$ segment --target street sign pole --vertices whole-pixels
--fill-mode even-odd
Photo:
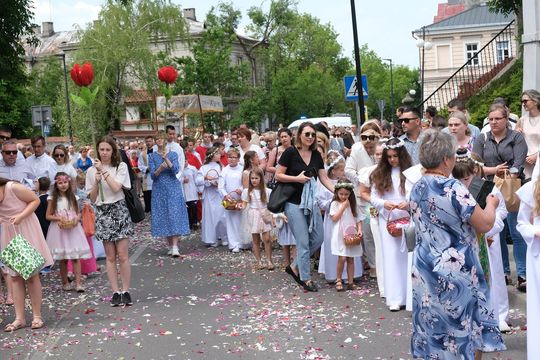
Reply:
[[[356,16],[355,5],[355,0],[351,0],[351,11],[353,31],[354,46],[356,73],[357,78],[361,85],[362,74],[361,67],[359,49],[357,30]],[[358,130],[365,120],[365,115],[364,100],[363,96],[358,96],[358,106],[360,113],[360,119],[358,122]]]

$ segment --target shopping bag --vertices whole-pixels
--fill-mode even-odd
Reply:
[[[519,198],[516,194],[517,190],[521,187],[521,179],[512,177],[506,171],[503,178],[496,176],[494,177],[494,181],[495,185],[501,192],[504,198],[507,211],[510,212],[517,212],[519,209],[520,202]]]
[[[25,280],[27,280],[38,273],[42,268],[45,263],[45,259],[21,234],[17,234],[0,253],[0,261],[17,273]]]
[[[82,213],[82,226],[86,235],[91,236],[95,234],[95,216],[94,212],[91,207],[90,204],[85,203],[83,206]]]

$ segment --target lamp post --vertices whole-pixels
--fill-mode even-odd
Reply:
[[[381,60],[388,61],[390,65],[390,78],[391,94],[390,113],[390,120],[393,119],[394,115],[394,94],[393,75],[393,64],[392,59],[383,59]]]
[[[70,141],[70,144],[73,145],[73,134],[72,123],[70,105],[70,101],[68,91],[67,70],[66,66],[65,53],[61,53],[63,54],[58,54],[62,59],[64,74],[65,95],[66,99],[66,106],[68,121],[68,133]]]
[[[425,73],[425,50],[431,51],[432,45],[429,41],[425,41],[425,36],[426,30],[424,25],[422,28],[422,39],[417,40],[416,46],[421,50],[421,102],[419,108],[419,112],[423,113],[424,93],[425,77],[424,79]]]
[[[359,48],[357,30],[356,17],[355,4],[355,0],[350,0],[351,8],[352,22],[353,30],[354,50],[355,58],[356,72],[358,95],[358,109],[360,114],[360,118],[358,121],[358,129],[360,129],[365,120],[365,111],[363,94],[362,77]]]

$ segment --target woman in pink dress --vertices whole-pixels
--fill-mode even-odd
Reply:
[[[5,248],[18,232],[46,259],[43,267],[53,265],[53,259],[43,236],[39,222],[34,212],[40,202],[35,193],[18,183],[0,177],[0,219],[1,223],[0,240],[0,249]],[[24,314],[26,290],[27,285],[31,301],[33,317],[31,325],[32,329],[40,329],[44,324],[41,314],[42,290],[39,275],[35,275],[26,280],[9,268],[8,273],[12,277],[13,289],[13,295],[16,317],[14,321],[6,326],[4,331],[11,332],[26,326],[25,313]]]

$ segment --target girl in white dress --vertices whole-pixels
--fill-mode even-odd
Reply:
[[[228,245],[226,238],[226,229],[224,212],[225,210],[221,204],[222,198],[218,188],[221,175],[221,162],[220,164],[221,153],[219,147],[212,147],[207,151],[204,165],[199,170],[197,181],[197,186],[204,186],[202,197],[202,206],[203,210],[201,232],[202,241],[209,246],[214,247],[218,247],[218,240],[224,246]]]
[[[242,183],[242,168],[239,164],[240,153],[237,149],[231,147],[227,152],[228,165],[223,169],[222,176],[222,180],[219,184],[219,189],[224,201],[239,201],[243,190]],[[225,217],[227,232],[227,236],[230,250],[234,253],[239,253],[241,246],[241,226],[242,210],[229,210],[225,209]]]
[[[411,158],[406,149],[402,140],[395,138],[391,138],[383,146],[383,151],[381,160],[370,176],[370,181],[372,185],[371,194],[371,202],[379,214],[379,230],[381,238],[381,248],[383,257],[384,277],[384,288],[387,305],[391,311],[398,311],[406,304],[407,264],[407,249],[403,235],[396,237],[391,235],[387,229],[387,221],[403,217],[408,217],[408,203],[405,196],[405,178],[401,172],[411,167]]]
[[[344,238],[345,234],[355,233],[362,236],[362,219],[359,217],[353,185],[346,180],[339,180],[335,186],[335,190],[333,200],[330,206],[330,210],[327,216],[333,221],[332,228],[331,246],[332,254],[338,257],[337,267],[336,272],[337,276],[336,283],[336,289],[338,292],[344,290],[342,278],[345,263],[347,263],[347,290],[354,290],[356,287],[354,283],[354,268],[355,270],[354,257],[362,257],[362,249],[361,244],[350,246],[345,245]],[[352,226],[354,231],[348,231]]]
[[[249,183],[248,188],[243,190],[242,195],[242,200],[245,205],[250,204],[247,213],[248,221],[253,243],[253,252],[257,261],[257,269],[267,269],[273,271],[275,267],[272,261],[272,250],[270,240],[270,232],[272,228],[272,216],[267,209],[267,203],[272,190],[266,188],[264,181],[264,172],[257,167],[250,171],[249,176]],[[264,244],[267,265],[263,265],[260,252],[260,244],[261,236]]]
[[[527,273],[527,353],[528,360],[537,359],[540,349],[540,308],[538,304],[540,304],[540,183],[537,176],[533,173],[533,180],[527,183],[520,188],[517,193],[521,201],[518,216],[517,230],[521,233],[527,245],[527,255],[526,259]]]
[[[323,222],[324,234],[324,239],[321,248],[318,270],[319,273],[324,274],[326,281],[333,284],[337,280],[336,272],[338,260],[338,256],[332,254],[331,243],[333,222],[329,216],[330,206],[334,197],[334,193],[325,188],[324,186],[320,185],[318,191],[316,200],[321,210],[325,214]],[[337,151],[329,150],[326,161],[328,165],[327,170],[328,176],[335,185],[339,180],[344,178],[345,166],[345,159]],[[358,278],[362,276],[362,262],[360,256],[353,259],[355,263],[354,272],[354,277]],[[340,278],[347,275],[345,269]]]
[[[509,309],[508,291],[506,285],[500,243],[500,233],[504,227],[504,220],[507,216],[508,212],[506,208],[503,195],[497,187],[493,187],[491,194],[499,198],[499,204],[496,210],[496,216],[495,223],[492,229],[485,234],[485,238],[487,242],[489,263],[489,279],[485,279],[489,282],[490,298],[493,309],[498,312],[499,327],[502,332],[507,332],[511,330],[506,321]],[[452,176],[460,181],[468,188],[475,176],[483,177],[483,165],[480,161],[475,159],[478,155],[472,154],[467,151],[458,150],[456,158],[456,163],[452,171]]]

